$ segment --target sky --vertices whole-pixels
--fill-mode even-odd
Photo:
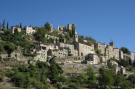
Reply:
[[[0,21],[4,20],[8,21],[10,25],[14,25],[19,23],[23,23],[23,25],[30,25],[37,26],[35,25],[42,26],[44,23],[49,22],[55,27],[59,25],[65,25],[69,23],[74,23],[76,26],[78,34],[80,34],[86,36],[90,36],[96,39],[97,41],[105,43],[109,43],[110,41],[114,41],[117,48],[118,47],[123,47],[123,46],[128,48],[132,51],[135,51],[135,23],[135,0],[0,0]]]

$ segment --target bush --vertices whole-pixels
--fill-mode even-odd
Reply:
[[[20,87],[27,88],[29,84],[29,80],[28,76],[27,76],[24,74],[20,72],[16,72],[11,78],[11,81],[14,83],[16,87]]]
[[[78,86],[75,84],[70,84],[69,86],[68,84],[68,89],[78,89]]]

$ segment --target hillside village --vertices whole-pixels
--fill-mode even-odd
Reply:
[[[59,59],[57,62],[60,64],[72,64],[77,63],[79,64],[85,62],[85,64],[90,64],[95,65],[102,64],[106,65],[108,60],[112,59],[119,60],[131,60],[132,64],[135,60],[135,53],[133,52],[128,53],[130,54],[125,53],[119,48],[116,47],[114,42],[110,42],[109,44],[106,44],[99,42],[94,41],[90,39],[81,39],[77,33],[77,32],[76,28],[74,24],[69,24],[65,26],[58,26],[58,28],[57,29],[53,28],[53,27],[51,24],[47,23],[49,30],[48,32],[44,34],[44,36],[48,41],[44,42],[40,41],[32,40],[31,36],[37,32],[38,32],[38,28],[30,26],[27,26],[23,28],[18,26],[15,26],[11,27],[11,33],[14,34],[24,32],[24,34],[29,36],[29,39],[33,41],[34,45],[37,45],[29,50],[31,55],[37,54],[33,57],[33,60],[37,61],[37,60],[45,62],[50,58],[55,56],[56,60]],[[14,58],[18,60],[23,60],[23,58],[25,59],[27,58],[20,56],[22,55],[21,52],[16,51],[11,54],[11,58]],[[117,71],[122,68],[123,70],[124,71],[125,71],[123,66],[119,66],[115,61],[111,62],[117,65],[116,70]],[[9,56],[8,55],[2,53],[1,56],[2,60],[3,59]],[[67,36],[68,34],[70,37],[66,39],[65,37]],[[1,27],[1,33],[3,31]],[[56,34],[51,34],[54,33]]]
[[[130,73],[124,65],[120,65],[121,62],[129,62],[130,64],[134,64],[135,60],[135,52],[132,52],[127,49],[123,47],[122,48],[118,48],[116,47],[114,42],[111,42],[107,44],[101,42],[97,42],[97,41],[90,37],[88,37],[80,36],[77,32],[77,30],[75,24],[68,24],[65,26],[58,26],[58,28],[54,28],[51,24],[47,23],[42,27],[22,26],[21,24],[16,26],[12,26],[10,29],[8,26],[2,25],[0,27],[0,43],[4,45],[3,49],[7,49],[7,51],[3,51],[2,47],[1,45],[0,52],[0,57],[1,61],[8,59],[17,60],[25,63],[26,62],[34,62],[38,61],[47,62],[53,58],[64,70],[66,74],[70,74],[71,75],[80,73],[90,65],[92,65],[96,71],[98,69],[102,66],[107,66],[109,63],[111,66],[115,66],[115,74],[120,73],[124,75],[130,75]],[[13,46],[12,42],[17,46]],[[14,47],[13,49],[9,47]],[[8,43],[9,40],[11,43]]]

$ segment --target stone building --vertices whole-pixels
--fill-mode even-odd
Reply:
[[[122,66],[117,66],[115,69],[116,74],[118,74],[119,73],[124,75],[125,73],[126,75],[126,68]]]
[[[114,43],[112,41],[110,44],[106,46],[105,50],[105,54],[106,60],[113,58],[119,60],[119,59],[123,59],[123,53],[119,48],[115,48]]]
[[[125,67],[121,66],[119,66],[117,62],[113,60],[109,60],[109,65],[113,67],[116,74],[121,73],[122,74],[126,74],[126,70]]]
[[[37,56],[33,58],[35,59],[33,60],[36,60],[37,62],[37,60],[45,62],[47,61],[47,50],[41,50],[37,52]]]
[[[57,57],[58,58],[66,58],[68,55],[68,50],[66,49],[60,49],[58,50],[52,50],[52,55]]]
[[[124,59],[124,55],[123,51],[120,50],[120,59]]]
[[[64,26],[58,26],[58,30],[59,34],[63,34],[66,30],[66,27]]]
[[[12,33],[19,32],[21,32],[21,28],[19,27],[12,27]]]
[[[123,54],[123,59],[126,60],[131,60],[131,55],[129,54]]]
[[[122,74],[126,74],[126,68],[122,66],[120,66],[120,73]]]
[[[116,60],[123,59],[123,54],[121,50],[117,48],[115,48],[115,46],[113,42],[110,42],[109,45],[107,45],[103,43],[98,42],[98,43],[95,44],[95,50],[98,50],[100,55],[100,56],[105,57],[106,60],[113,58],[118,59]]]
[[[67,26],[67,30],[75,30],[75,24],[68,24]]]
[[[68,50],[68,56],[78,56],[78,52],[75,48],[73,44],[70,44],[60,43],[58,44],[57,44],[60,49],[63,48]]]
[[[36,50],[36,54],[37,54],[35,58],[34,56],[34,60],[38,60],[46,62],[46,61],[49,55],[50,57],[50,54],[48,54],[48,50],[50,50],[59,49],[54,45],[50,45],[40,44],[38,48]]]
[[[50,28],[51,31],[49,32],[53,32],[54,29],[53,24],[50,24],[51,30]]]
[[[101,64],[102,63],[106,63],[106,59],[105,56],[101,55],[102,56],[99,56]]]
[[[95,44],[95,49],[99,51],[101,55],[105,55],[105,49],[107,45],[103,43],[99,42]]]
[[[113,51],[115,52],[113,54],[115,59],[119,60],[120,58],[120,49],[116,48],[115,47]]]
[[[79,37],[77,33],[78,32],[75,32],[74,41],[74,42],[78,42],[79,41]]]
[[[27,26],[25,29],[26,34],[29,35],[30,35],[36,32],[35,28],[34,30],[33,27],[31,27]]]
[[[75,33],[75,28],[76,30],[75,25],[76,24],[68,24],[65,26],[58,26],[58,29],[60,33],[65,33],[70,31],[74,31],[72,32]]]
[[[131,52],[130,54],[130,58],[133,64],[134,61],[135,63],[135,52]]]
[[[95,52],[94,47],[94,45],[89,46],[81,43],[77,43],[76,46],[78,50],[78,55],[81,56],[85,56],[91,53],[92,54],[96,53]]]
[[[95,54],[87,54],[89,55],[85,56],[85,60],[86,60],[88,64],[99,64],[100,62],[100,58]]]
[[[114,50],[113,46],[107,45],[107,46],[105,50],[105,54],[106,60],[108,60],[115,57],[114,56],[113,53],[114,55]]]
[[[41,60],[42,61],[47,59],[47,57],[56,56],[58,58],[67,58],[69,56],[73,56],[71,57],[78,56],[78,51],[74,49],[74,45],[61,43],[57,43],[59,44],[50,44],[48,45],[40,44],[41,45],[37,48],[40,48],[36,50],[37,52],[37,57],[36,55],[35,60]]]

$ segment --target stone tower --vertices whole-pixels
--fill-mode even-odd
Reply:
[[[74,41],[77,42],[78,42],[78,36],[77,32],[75,32]]]

